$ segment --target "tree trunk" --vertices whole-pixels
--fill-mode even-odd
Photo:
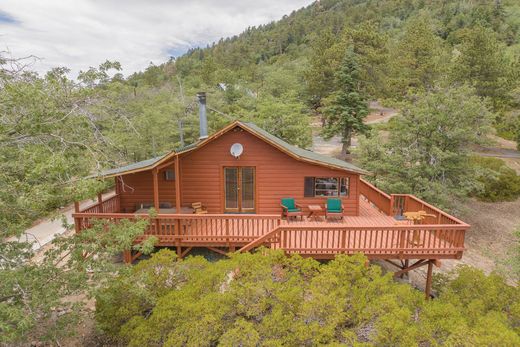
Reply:
[[[346,127],[343,131],[342,148],[342,155],[345,157],[349,155],[350,154],[350,150],[352,133],[351,129]]]

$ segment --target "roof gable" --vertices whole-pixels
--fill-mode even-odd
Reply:
[[[274,147],[284,152],[294,158],[301,161],[359,174],[370,174],[370,173],[352,164],[339,159],[333,158],[294,146],[262,129],[253,123],[234,121],[227,126],[205,139],[184,147],[154,158],[149,159],[117,168],[108,170],[96,175],[88,176],[91,177],[110,177],[137,172],[150,170],[172,159],[176,156],[199,149],[231,130],[237,127],[237,126],[259,138]]]

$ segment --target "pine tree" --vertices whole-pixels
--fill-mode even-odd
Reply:
[[[326,138],[330,138],[335,135],[340,135],[342,138],[342,155],[346,155],[350,153],[351,140],[353,133],[362,133],[366,131],[367,127],[363,122],[364,118],[368,115],[368,106],[367,99],[360,86],[359,73],[359,68],[356,56],[352,49],[348,49],[346,53],[336,77],[338,90],[327,98],[328,104],[324,110],[326,118],[326,123],[322,133]]]

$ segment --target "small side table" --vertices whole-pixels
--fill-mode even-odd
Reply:
[[[308,217],[310,221],[312,219],[317,220],[321,217],[322,211],[323,211],[321,206],[319,205],[308,205],[309,213]]]

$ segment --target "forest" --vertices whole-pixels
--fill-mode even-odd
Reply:
[[[395,283],[376,266],[364,267],[362,257],[340,258],[327,264],[272,253],[237,256],[214,264],[196,257],[177,263],[172,252],[160,251],[133,268],[113,264],[112,259],[143,231],[143,224],[99,225],[80,235],[56,238],[53,248],[35,261],[31,244],[12,240],[38,219],[58,215],[56,209],[110,188],[110,182],[82,179],[106,169],[154,157],[196,141],[199,132],[195,93],[203,90],[208,94],[209,128],[213,132],[234,119],[251,121],[273,134],[301,148],[311,148],[315,132],[326,139],[339,135],[342,145],[340,156],[373,173],[368,179],[388,193],[411,193],[457,214],[457,202],[472,198],[484,201],[511,201],[520,198],[520,176],[500,159],[475,156],[474,149],[500,138],[520,142],[520,5],[517,1],[453,0],[322,0],[284,16],[281,20],[245,30],[241,34],[201,47],[126,77],[119,62],[109,60],[97,67],[88,67],[73,77],[67,67],[57,67],[42,75],[30,70],[34,58],[14,57],[5,52],[0,55],[0,261],[0,344],[23,344],[34,340],[58,345],[85,314],[95,317],[100,344],[169,345],[360,345],[520,345],[520,314],[518,280],[520,273],[520,228],[510,259],[511,278],[506,279],[497,274],[485,275],[477,269],[463,268],[437,280],[438,299],[425,303],[411,287]],[[389,123],[370,126],[364,123],[372,100],[400,111]],[[153,253],[153,239],[137,246],[145,253]],[[235,268],[241,268],[236,281],[225,281]],[[144,287],[129,289],[129,282],[142,279]],[[96,299],[95,313],[84,304]],[[184,308],[158,304],[183,302]],[[335,287],[326,296],[320,286]],[[244,302],[234,301],[238,293],[243,294]],[[319,130],[312,126],[313,121],[323,125]]]

